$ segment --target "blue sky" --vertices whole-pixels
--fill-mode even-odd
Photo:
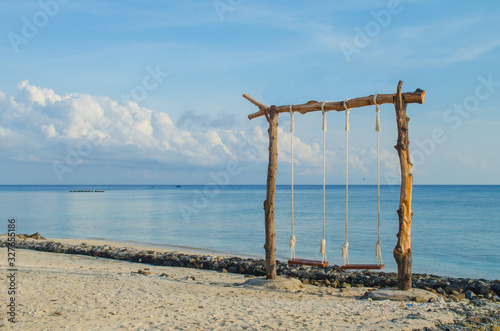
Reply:
[[[404,80],[403,91],[426,90],[426,101],[424,105],[410,104],[408,109],[415,184],[500,184],[499,128],[500,80],[500,4],[496,1],[288,1],[227,0],[189,1],[114,1],[29,0],[25,1],[2,1],[0,24],[0,145],[1,184],[265,184],[267,167],[267,123],[261,118],[249,121],[246,116],[258,109],[240,96],[245,92],[267,105],[301,104],[310,100],[337,101],[379,93],[394,93],[399,80]],[[376,160],[375,109],[367,107],[352,111],[349,138],[350,182],[354,184],[376,183]],[[322,180],[322,145],[321,115],[315,114],[296,115],[295,180],[297,184],[320,184]],[[327,152],[327,184],[342,184],[345,179],[345,138],[343,113],[328,113]],[[398,184],[399,164],[394,147],[397,135],[393,105],[382,105],[381,110],[381,184]],[[290,184],[290,117],[282,113],[280,120],[278,184]]]

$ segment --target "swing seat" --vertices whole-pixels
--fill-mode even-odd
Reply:
[[[324,267],[328,266],[329,263],[326,261],[317,260],[299,259],[290,259],[292,260],[288,260],[288,264],[299,265],[305,265],[319,267]]]
[[[341,266],[341,269],[382,269],[386,266],[383,264],[349,264]]]

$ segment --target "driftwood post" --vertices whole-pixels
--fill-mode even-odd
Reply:
[[[393,252],[393,255],[397,263],[398,269],[398,290],[408,290],[412,288],[412,263],[411,240],[411,226],[413,214],[411,210],[412,188],[413,183],[412,168],[412,164],[410,160],[408,126],[409,119],[406,113],[407,104],[402,95],[401,90],[403,82],[399,81],[394,103],[395,107],[398,133],[397,143],[395,149],[397,150],[400,161],[401,177],[401,188],[399,208],[397,212],[399,219],[399,231],[397,235],[398,239],[397,244]]]
[[[271,106],[265,113],[266,118],[269,124],[268,135],[269,133],[269,159],[267,181],[267,191],[266,200],[264,201],[265,219],[265,245],[264,245],[266,256],[266,279],[273,280],[277,278],[276,265],[276,244],[275,221],[275,201],[276,181],[278,158],[278,146],[277,142],[278,136],[277,130],[278,126],[278,114],[275,106]]]

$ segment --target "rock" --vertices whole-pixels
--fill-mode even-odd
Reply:
[[[297,291],[303,287],[302,283],[299,280],[292,278],[279,277],[275,280],[268,280],[264,278],[256,278],[250,279],[244,282],[242,286],[254,287],[258,287],[272,290],[276,290]]]
[[[140,274],[147,275],[151,275],[151,272],[150,271],[146,271],[141,269],[139,269],[137,273]]]
[[[414,302],[421,303],[426,301],[424,297],[420,296],[415,296],[413,299]],[[429,300],[430,302],[430,297]]]
[[[484,295],[488,293],[490,291],[490,287],[488,285],[484,284],[480,285],[479,289],[480,293]]]
[[[402,291],[395,289],[381,289],[379,290],[375,290],[368,293],[367,297],[376,300],[408,301],[413,300],[417,298],[423,302],[428,302],[432,298],[436,299],[437,298],[436,294],[420,289],[413,289],[406,291]]]
[[[37,232],[31,235],[27,235],[26,238],[38,240],[45,240],[47,239],[42,236],[41,236],[39,232]]]
[[[221,272],[224,273],[228,273],[228,270],[224,268],[222,268]]]
[[[437,291],[432,288],[427,286],[423,286],[423,289],[430,292],[437,293],[435,292]]]
[[[476,296],[477,295],[473,292],[469,290],[470,291],[466,291],[465,294],[465,298],[470,300],[475,298]]]

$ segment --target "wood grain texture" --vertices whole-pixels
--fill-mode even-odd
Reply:
[[[398,213],[399,223],[398,240],[393,252],[398,268],[398,290],[408,290],[412,288],[412,262],[411,239],[411,228],[413,213],[411,209],[413,179],[412,170],[412,164],[410,160],[408,127],[409,119],[406,113],[407,104],[402,95],[401,90],[403,82],[399,81],[395,102],[396,117],[398,132],[398,137],[395,149],[397,150],[400,162],[401,178],[401,189]]]
[[[321,111],[322,102],[314,101],[309,101],[308,103],[293,105],[293,110],[302,114],[315,111]],[[350,99],[346,103],[347,108],[358,108],[373,105],[375,104],[373,99],[374,95]],[[416,91],[401,94],[406,104],[407,103],[417,103],[422,104],[425,100],[425,91],[418,89]],[[248,115],[249,120],[265,115],[265,111],[268,107],[258,101],[257,101],[247,94],[243,94],[244,97],[259,108],[258,112]],[[334,102],[326,102],[324,106],[325,111],[344,111],[344,101],[338,101]],[[378,105],[390,103],[393,104],[395,103],[396,94],[379,94],[376,100]],[[289,112],[290,105],[284,105],[275,108],[278,113]]]
[[[276,180],[278,160],[278,135],[277,131],[278,125],[278,114],[275,106],[271,106],[266,117],[269,123],[269,127],[268,131],[269,137],[269,157],[267,181],[267,189],[266,200],[264,201],[265,219],[265,245],[264,245],[266,257],[266,279],[274,280],[277,276],[276,265],[276,244],[275,221],[275,202]]]

